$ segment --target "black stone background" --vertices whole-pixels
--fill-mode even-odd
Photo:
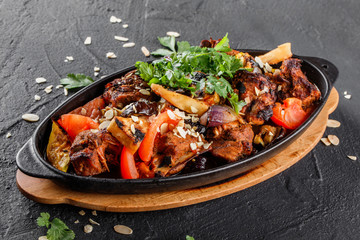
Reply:
[[[45,228],[37,227],[35,221],[41,212],[49,212],[51,216],[60,218],[76,233],[77,239],[184,239],[187,234],[197,239],[360,239],[360,213],[359,162],[348,159],[346,155],[359,155],[359,134],[360,110],[359,106],[360,4],[359,0],[337,1],[333,0],[307,1],[245,1],[113,1],[76,1],[72,0],[54,1],[39,0],[29,1],[0,0],[0,89],[1,93],[0,136],[0,200],[0,239],[36,239],[46,233]],[[327,129],[325,134],[337,134],[341,142],[339,146],[326,147],[320,143],[306,157],[289,169],[267,181],[245,190],[222,198],[186,207],[161,211],[137,213],[116,213],[98,212],[98,216],[91,216],[89,209],[84,217],[78,214],[79,208],[66,205],[43,205],[27,199],[17,189],[15,181],[15,154],[30,137],[38,124],[25,122],[20,118],[23,113],[30,112],[38,114],[42,119],[65,99],[62,89],[55,89],[48,95],[42,90],[49,84],[57,85],[60,78],[69,73],[82,73],[92,75],[94,66],[101,67],[101,76],[134,64],[138,60],[147,60],[139,49],[144,45],[153,51],[159,47],[156,37],[165,35],[168,30],[181,32],[180,40],[187,40],[194,45],[209,37],[220,38],[228,32],[232,48],[271,49],[284,42],[291,41],[295,54],[321,57],[330,60],[339,67],[340,75],[335,85],[340,94],[339,107],[330,117],[341,121],[342,125],[339,129]],[[112,229],[115,224],[125,224],[135,231],[131,236],[118,235]],[[114,35],[126,36],[136,43],[135,48],[122,49],[122,44],[114,39]],[[89,235],[82,230],[89,216],[100,223]],[[129,29],[123,29],[121,24],[110,24],[109,19],[113,14],[129,25]],[[112,50],[118,55],[117,59],[106,59],[105,54]],[[42,85],[35,84],[36,77],[45,77],[49,81]],[[92,44],[86,47],[83,42],[87,36],[92,36]],[[64,63],[65,56],[73,56],[75,60],[71,63]],[[353,95],[349,101],[343,97],[344,90]],[[34,101],[34,94],[39,94],[42,98],[39,102]],[[5,137],[8,132],[13,135],[10,139]],[[81,220],[79,224],[72,223],[77,219]]]

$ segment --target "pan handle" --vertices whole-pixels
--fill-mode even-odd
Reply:
[[[302,57],[306,60],[312,63],[318,67],[326,76],[332,84],[333,86],[338,76],[339,72],[337,68],[334,64],[327,60],[322,58],[315,57],[311,57],[305,56],[307,57]]]
[[[26,143],[19,151],[17,154],[16,158],[16,162],[19,169],[24,173],[30,176],[41,178],[56,179],[62,178],[54,172],[49,169],[39,160],[34,151],[32,139],[30,138]]]

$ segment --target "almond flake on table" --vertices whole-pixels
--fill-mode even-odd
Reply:
[[[48,86],[43,90],[48,94],[52,92],[52,89],[53,85],[50,85]]]
[[[39,95],[35,95],[34,97],[35,101],[37,101],[41,100],[41,97]]]
[[[47,236],[41,236],[37,239],[40,240],[48,240]]]
[[[114,16],[111,16],[110,18],[110,22],[113,23],[120,23],[123,21],[121,19]]]
[[[84,210],[80,210],[78,213],[80,214],[78,215],[84,216],[86,214]]]
[[[93,226],[91,225],[85,225],[84,228],[84,232],[87,233],[91,233],[93,230]]]
[[[40,84],[43,83],[44,83],[48,80],[44,79],[46,78],[40,77],[35,79],[36,83]]]
[[[133,232],[134,231],[130,228],[124,225],[115,225],[114,227],[114,231],[120,234],[131,235]]]
[[[120,41],[124,41],[125,42],[129,40],[128,38],[120,36],[114,36],[114,39]]]
[[[106,55],[106,57],[110,59],[114,59],[117,58],[117,57],[114,52],[108,52]]]
[[[358,160],[357,159],[357,157],[355,156],[347,155],[348,158],[354,161]]]
[[[94,72],[94,76],[97,77],[99,74],[99,72]]]
[[[348,94],[344,96],[344,98],[349,99],[351,99],[351,95],[349,94]]]
[[[37,122],[39,120],[39,116],[35,114],[31,114],[27,113],[22,115],[22,119],[29,122]]]
[[[97,216],[97,211],[95,210],[93,210],[92,213],[93,216]]]
[[[100,68],[98,67],[94,67],[94,72],[100,72]]]
[[[68,89],[66,88],[64,88],[64,95],[67,96],[68,94]]]
[[[150,52],[144,45],[143,47],[142,45],[141,50],[146,57],[149,57],[150,56]]]
[[[9,131],[6,135],[6,138],[10,138],[12,135]]]
[[[133,42],[129,42],[131,43],[127,43],[123,44],[123,47],[126,48],[134,47],[135,45],[135,43]]]
[[[81,221],[78,220],[75,220],[74,223],[77,224]]]
[[[124,28],[128,28],[129,25],[127,24],[123,24],[122,27]]]
[[[74,59],[72,56],[66,56],[66,59],[63,61],[67,62],[71,62],[75,60]]]
[[[339,138],[335,135],[328,135],[328,139],[333,145],[337,146],[340,142]]]
[[[339,121],[331,119],[328,119],[327,123],[327,127],[336,128],[340,127],[341,125],[341,123]]]
[[[84,42],[85,45],[90,45],[92,41],[91,42],[91,37],[87,37]]]
[[[62,88],[64,86],[60,84],[61,85],[57,85],[56,88],[57,89]]]
[[[331,144],[331,142],[327,139],[329,138],[321,138],[321,140],[326,146],[330,146]]]
[[[173,31],[169,31],[166,33],[168,36],[178,37],[181,35],[177,32]]]
[[[99,227],[100,224],[92,219],[90,218],[89,217],[89,222],[94,225],[98,225]]]

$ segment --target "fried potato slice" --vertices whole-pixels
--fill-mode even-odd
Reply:
[[[270,51],[263,55],[259,56],[259,57],[263,63],[275,64],[281,62],[286,59],[292,57],[291,47],[291,43],[288,42],[278,46],[277,48]]]

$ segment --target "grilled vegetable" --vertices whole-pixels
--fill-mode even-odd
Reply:
[[[52,125],[52,129],[46,151],[49,162],[55,167],[60,170],[64,172],[67,172],[70,161],[69,153],[70,153],[71,142],[70,142],[69,138],[63,130],[58,126],[56,122],[53,121]]]
[[[152,83],[151,88],[155,93],[163,98],[176,107],[188,113],[197,113],[195,114],[201,115],[206,112],[209,107],[205,102],[197,100],[188,96],[171,91],[166,89],[162,86],[157,84],[153,84]]]
[[[292,56],[291,47],[291,43],[288,42],[278,46],[277,48],[270,51],[263,55],[259,56],[263,63],[276,64]]]
[[[307,118],[307,114],[302,108],[302,102],[300,99],[294,98],[286,98],[288,99],[284,100],[284,104],[276,103],[273,109],[273,115],[270,119],[277,125],[285,127],[287,129],[294,129],[301,125]]]
[[[127,179],[135,179],[139,178],[139,174],[136,167],[134,157],[132,153],[125,147],[123,147],[121,155],[121,161],[120,159],[121,169],[121,174],[122,178]]]
[[[138,121],[134,122],[132,118],[125,118],[117,116],[111,122],[107,129],[121,144],[125,146],[130,153],[133,154],[137,151],[140,145],[143,140],[145,135],[148,131],[149,127],[148,121],[143,117],[138,117]]]
[[[93,129],[97,129],[99,125],[98,123],[94,121],[90,118],[85,116],[74,114],[63,114],[57,122],[68,134],[70,136],[70,140],[73,141],[77,135],[81,132],[85,130]]]

